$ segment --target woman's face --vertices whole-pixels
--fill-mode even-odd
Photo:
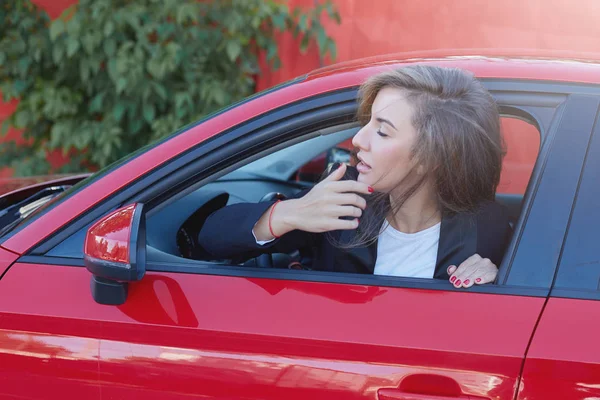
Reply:
[[[358,181],[363,182],[373,187],[376,191],[389,192],[396,187],[407,175],[415,165],[415,161],[411,157],[412,150],[417,138],[417,133],[412,124],[413,108],[407,101],[402,90],[393,88],[383,88],[377,94],[371,109],[371,119],[353,138],[352,143],[358,150],[357,156],[360,162],[357,166],[359,173]]]

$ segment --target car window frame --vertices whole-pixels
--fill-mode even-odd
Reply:
[[[591,277],[576,270],[577,267],[584,267],[598,263],[595,259],[590,260],[590,253],[597,254],[594,250],[598,247],[597,236],[593,234],[597,229],[593,222],[597,220],[598,216],[590,216],[589,211],[597,202],[597,180],[594,175],[600,166],[600,109],[596,115],[594,130],[583,163],[583,170],[579,181],[575,198],[564,243],[560,253],[558,265],[555,272],[550,296],[563,298],[587,300],[600,300],[600,275],[596,281],[596,288],[591,288],[589,284]],[[596,208],[598,213],[600,209]]]
[[[520,82],[490,79],[483,79],[484,83],[498,101],[502,114],[507,114],[513,117],[522,118],[537,126],[540,132],[542,145],[523,202],[531,202],[531,188],[536,186],[536,182],[540,177],[548,150],[547,137],[556,112],[566,96],[572,91],[572,85],[558,83],[538,82]],[[187,273],[199,273],[248,277],[265,277],[277,279],[287,279],[386,286],[413,287],[432,289],[452,290],[452,286],[443,281],[425,280],[414,278],[403,278],[401,283],[397,277],[367,276],[340,276],[349,274],[333,273],[333,275],[319,271],[268,271],[237,267],[217,266],[208,263],[206,268],[201,268],[199,262],[194,262],[192,268],[181,265],[149,265],[147,270]],[[541,296],[546,296],[550,287],[510,287],[506,282],[513,256],[510,260],[504,275],[499,275],[499,285],[472,287],[471,292],[498,293]],[[263,126],[256,126],[258,119],[234,128],[228,133],[239,139],[243,134],[234,131],[240,129],[249,132],[256,129],[254,140],[258,138],[260,143],[270,136],[263,131],[269,131]],[[331,105],[331,96],[352,92],[355,98],[356,88],[350,88],[325,94],[300,101],[284,108],[288,111],[308,101],[324,99]],[[47,242],[37,247],[27,257],[26,261],[32,262],[43,256],[53,243]],[[191,171],[183,171],[182,167],[189,164],[189,160],[185,162],[179,160],[180,168],[173,168],[176,160],[160,170],[170,169],[169,175],[182,177]],[[123,199],[130,201],[145,198],[139,194],[144,191],[129,189],[130,196],[115,196],[121,199],[113,207],[125,204]],[[515,231],[522,231],[528,214],[525,205]],[[530,109],[531,101],[518,101],[519,96],[531,99],[538,95],[537,110]],[[47,260],[46,256],[46,263],[59,263],[64,262],[70,265],[80,265],[79,260]],[[144,179],[146,184],[159,181],[156,172]],[[544,107],[554,108],[551,117],[540,112]],[[277,110],[269,116],[274,120],[283,117],[279,114],[284,110]],[[158,187],[148,189],[156,195]],[[514,245],[506,251],[514,253]],[[230,171],[238,167],[233,162]],[[194,158],[194,150],[187,155]],[[111,209],[104,207],[105,213]],[[160,174],[162,180],[166,174]],[[196,154],[196,160],[201,154]],[[274,146],[272,140],[269,145]]]

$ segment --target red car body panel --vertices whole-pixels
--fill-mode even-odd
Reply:
[[[258,115],[290,103],[312,96],[331,91],[360,85],[369,76],[387,69],[412,63],[431,64],[464,68],[473,72],[481,78],[565,81],[570,82],[600,82],[600,64],[569,61],[489,58],[483,57],[459,57],[442,59],[416,59],[405,61],[384,61],[374,64],[364,64],[338,67],[315,72],[305,80],[266,94],[214,117],[178,135],[133,159],[117,170],[100,179],[40,217],[34,226],[28,226],[1,244],[6,248],[21,254],[25,253],[32,246],[50,235],[59,227],[81,214],[98,202],[132,182],[163,163],[188,149],[221,132]]]
[[[523,382],[518,399],[552,399],[587,400],[600,398],[600,358],[598,322],[600,318],[600,305],[597,300],[586,300],[555,298],[549,298],[529,350],[523,373]]]
[[[18,259],[19,255],[15,253],[3,248],[0,245],[0,278],[1,278],[7,269]]]
[[[543,298],[408,289],[205,275],[149,272],[141,281],[131,284],[127,303],[118,307],[98,305],[89,294],[90,273],[83,268],[17,263],[0,282],[0,311],[3,329],[0,333],[0,356],[11,361],[0,365],[0,392],[30,398],[62,399],[71,398],[98,398],[98,384],[104,398],[140,397],[162,399],[181,399],[193,395],[213,396],[217,398],[288,399],[325,398],[376,399],[377,388],[387,387],[399,393],[411,391],[449,395],[458,387],[462,394],[494,399],[513,398],[524,353],[544,302]],[[462,315],[475,301],[480,308],[494,311],[467,318]],[[44,382],[38,387],[56,387],[56,394],[43,392],[30,382]],[[11,302],[16,296],[26,296],[30,301],[19,303]],[[33,286],[28,284],[33,276],[45,284]]]

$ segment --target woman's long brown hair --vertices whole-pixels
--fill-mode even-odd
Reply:
[[[500,119],[497,106],[491,95],[471,73],[459,69],[420,65],[409,66],[375,75],[367,80],[359,90],[358,120],[365,125],[370,120],[372,105],[379,91],[384,88],[396,88],[404,91],[408,102],[414,107],[412,123],[418,134],[412,153],[417,165],[424,167],[425,173],[417,177],[415,173],[410,173],[400,185],[410,183],[399,198],[390,199],[390,193],[377,193],[368,199],[369,204],[361,220],[359,231],[351,243],[334,243],[342,247],[355,247],[372,243],[378,237],[385,219],[394,215],[411,196],[429,179],[434,186],[442,215],[475,211],[484,202],[494,200],[496,189],[499,183],[504,153],[504,144],[500,131]]]

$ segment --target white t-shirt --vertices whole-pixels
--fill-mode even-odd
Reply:
[[[377,247],[377,255],[376,264],[374,270],[374,275],[383,275],[404,277],[427,278],[433,278],[437,257],[441,223],[435,225],[422,231],[409,234],[398,231],[385,222],[378,240]],[[263,245],[274,240],[261,241],[257,240],[253,229],[252,233],[257,244]]]
[[[435,225],[422,231],[410,234],[401,232],[393,228],[386,222],[383,230],[378,239],[376,264],[374,270],[374,275],[382,275],[406,277],[427,278],[433,278],[437,257],[441,222]]]

